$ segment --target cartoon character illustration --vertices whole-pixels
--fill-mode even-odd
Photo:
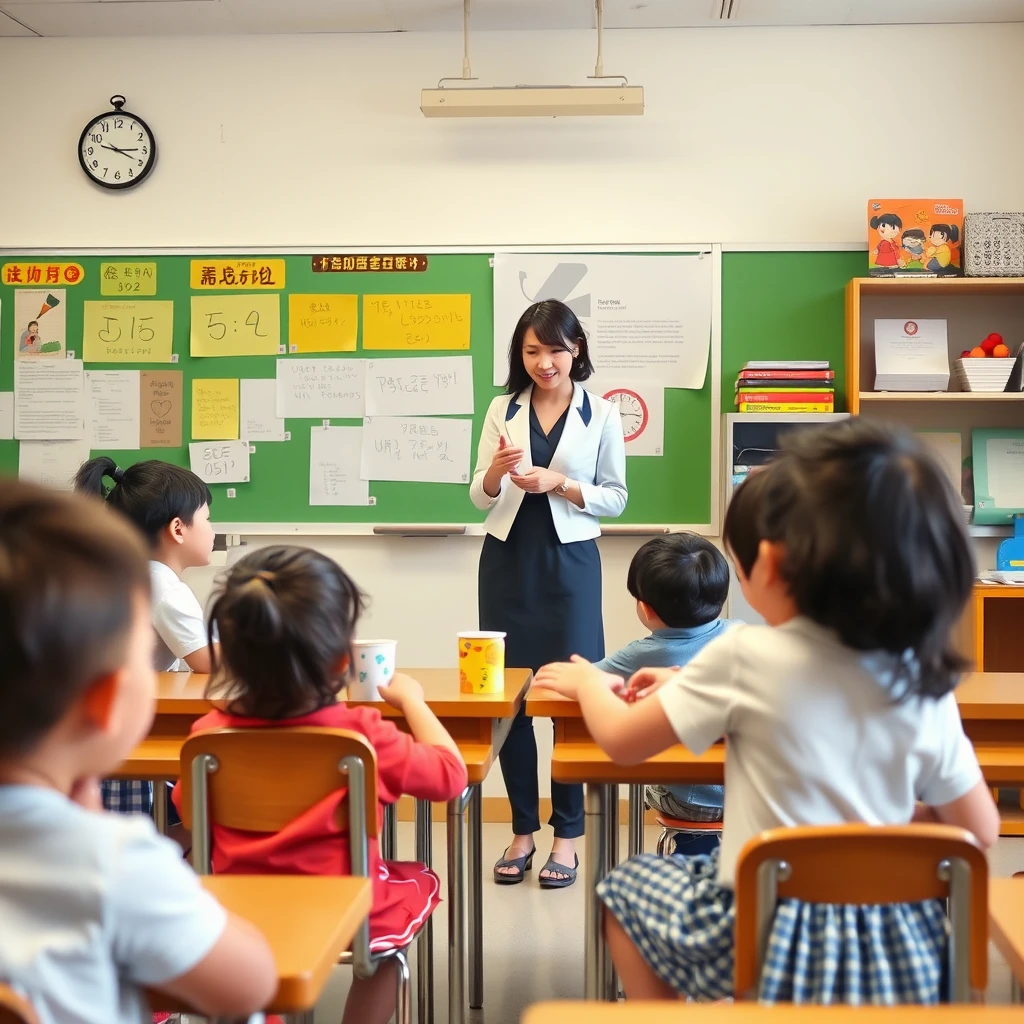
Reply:
[[[19,351],[28,354],[38,354],[41,349],[41,340],[39,332],[39,325],[37,320],[33,320],[28,323],[25,331],[22,332],[19,343]]]
[[[924,270],[924,264],[922,258],[926,237],[924,231],[918,228],[910,228],[903,232],[901,242],[903,250],[897,263],[902,269],[919,270]]]
[[[959,241],[959,229],[954,225],[939,223],[931,226],[929,230],[929,238],[930,244],[925,247],[923,255],[925,269],[933,272],[948,273],[958,265],[955,261],[952,246]]]
[[[895,240],[899,237],[903,225],[900,217],[895,214],[886,213],[870,219],[870,227],[878,232],[879,242],[870,252],[876,267],[897,267],[899,258],[900,247]]]

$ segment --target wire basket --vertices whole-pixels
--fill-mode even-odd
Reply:
[[[1004,213],[980,212],[965,215],[963,255],[965,274],[969,276],[988,277],[1024,276],[1024,213]]]

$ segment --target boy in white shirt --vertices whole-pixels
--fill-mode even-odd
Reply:
[[[248,924],[226,913],[201,886],[173,843],[157,835],[150,820],[103,813],[96,779],[111,771],[150,729],[155,689],[145,547],[133,529],[86,500],[14,481],[0,482],[0,630],[5,654],[0,664],[0,977],[30,1001],[42,1024],[138,1024],[148,1012],[144,989],[155,988],[209,1016],[245,1016],[262,1008],[274,993],[277,975],[266,939]]]
[[[76,490],[102,496],[110,506],[119,510],[142,531],[151,548],[149,567],[152,595],[152,620],[155,633],[154,668],[158,671],[179,671],[210,672],[211,659],[205,622],[199,601],[180,577],[184,569],[209,565],[215,536],[210,520],[211,491],[192,471],[157,460],[144,461],[121,471],[109,457],[97,457],[82,465],[76,477]],[[114,811],[149,813],[154,798],[151,782],[109,780],[103,783],[104,806]],[[114,484],[108,491],[103,478],[110,478]]]

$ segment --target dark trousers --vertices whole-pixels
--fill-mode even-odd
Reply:
[[[528,835],[540,830],[539,809],[538,756],[533,719],[525,714],[525,709],[521,706],[499,755],[501,770],[511,807],[513,832],[517,835]],[[583,786],[579,784],[564,784],[551,780],[552,814],[549,823],[553,826],[555,839],[576,839],[584,835],[584,809]]]

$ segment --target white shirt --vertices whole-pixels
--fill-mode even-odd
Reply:
[[[831,632],[803,617],[779,627],[739,625],[711,643],[656,692],[677,736],[685,746],[698,755],[724,735],[727,744],[724,823],[718,882],[732,888],[738,855],[747,841],[764,830],[776,827],[864,822],[870,824],[904,824],[910,821],[916,799],[935,807],[963,797],[982,777],[973,748],[965,736],[954,694],[937,699],[913,697],[896,704],[886,686],[893,658],[850,650]]]
[[[53,790],[32,786],[1,786],[0,791],[0,979],[13,985],[33,1006],[42,1024],[145,1024],[151,1020],[142,987],[160,985],[190,971],[209,953],[223,932],[227,916],[183,860],[177,844],[158,835],[151,821],[144,816],[89,812]]]
[[[157,671],[187,671],[189,667],[179,660],[207,646],[207,633],[202,608],[196,596],[168,565],[152,559],[149,563],[152,594],[152,619],[155,632],[154,667]]]

